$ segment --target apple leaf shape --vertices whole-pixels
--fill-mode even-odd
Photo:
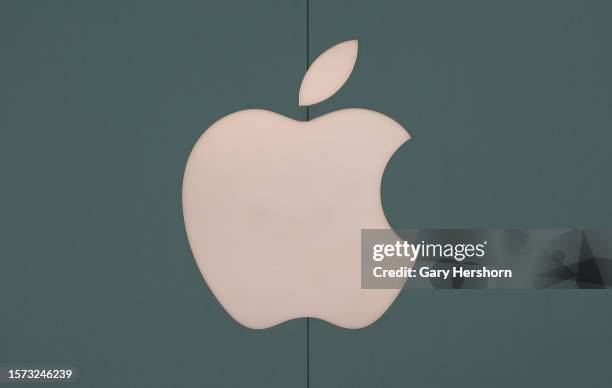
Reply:
[[[312,64],[307,71],[301,83],[299,94],[299,106],[307,106],[315,104],[327,99],[337,92],[346,82],[351,74],[357,59],[358,47],[358,41],[355,39],[342,42],[330,48],[320,55]]]

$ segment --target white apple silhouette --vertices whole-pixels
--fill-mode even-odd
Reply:
[[[361,289],[360,229],[390,229],[381,205],[380,186],[385,165],[398,147],[410,138],[408,133],[400,124],[378,112],[362,109],[342,109],[307,122],[297,121],[267,110],[250,109],[233,113],[215,122],[197,141],[189,157],[184,174],[182,196],[185,225],[190,245],[198,266],[207,284],[226,311],[241,324],[250,328],[266,328],[297,317],[316,317],[346,328],[361,328],[374,322],[387,310],[399,293],[398,289]],[[351,40],[336,45],[321,55],[307,71],[300,89],[300,105],[308,105],[321,101],[335,93],[349,77],[357,57],[357,40]]]

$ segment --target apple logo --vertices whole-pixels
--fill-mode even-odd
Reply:
[[[309,121],[297,121],[267,110],[249,109],[230,114],[213,123],[196,142],[186,164],[182,188],[182,202],[185,225],[190,246],[200,271],[217,300],[236,321],[249,328],[262,329],[299,317],[315,317],[345,328],[361,328],[373,323],[387,310],[399,293],[400,289],[361,289],[361,229],[390,229],[381,205],[380,186],[385,166],[398,147],[411,137],[399,123],[384,115],[371,110],[352,108],[336,111]],[[347,80],[356,62],[358,47],[357,39],[334,45],[316,59],[305,74],[299,93],[299,106],[307,106],[324,100],[338,91]]]

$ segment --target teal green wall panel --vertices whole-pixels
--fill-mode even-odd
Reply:
[[[414,137],[399,149],[387,167],[382,186],[383,208],[393,227],[609,227],[612,221],[612,180],[608,179],[612,163],[612,114],[612,56],[610,14],[612,7],[607,2],[543,1],[331,1],[310,1],[310,41],[312,58],[333,43],[354,37],[360,39],[359,56],[355,71],[343,89],[328,101],[311,109],[313,117],[341,108],[356,106],[378,110],[400,121]],[[346,331],[317,320],[311,323],[311,387],[552,387],[605,386],[612,378],[612,372],[607,364],[612,343],[612,297],[603,291],[422,291],[405,290],[382,319],[364,330]]]
[[[78,387],[305,387],[305,320],[291,321],[269,331],[254,331],[241,327],[225,313],[202,280],[188,246],[182,221],[180,187],[184,165],[194,142],[211,123],[230,112],[249,107],[267,107],[296,118],[305,114],[296,107],[297,91],[305,63],[305,3],[280,1],[1,1],[0,6],[0,169],[2,178],[0,272],[0,366],[75,366],[78,370]]]
[[[305,109],[297,107],[297,94],[306,61],[306,1],[4,1],[0,3],[0,171],[2,181],[0,208],[0,306],[0,366],[68,365],[78,367],[78,387],[306,387],[306,321],[301,318],[261,332],[245,329],[228,317],[200,277],[186,240],[180,206],[180,183],[186,159],[193,143],[213,121],[233,111],[251,107],[267,108],[297,119],[305,118]],[[359,61],[347,84],[332,98],[309,109],[311,118],[345,107],[364,107],[382,112],[401,122],[414,136],[391,160],[382,183],[383,206],[392,225],[401,227],[611,227],[612,180],[606,179],[612,164],[612,71],[612,29],[608,21],[612,6],[600,1],[367,1],[309,0],[308,51],[310,60],[335,43],[354,37],[360,39]],[[544,387],[605,386],[612,376],[607,363],[612,342],[610,296],[597,291],[419,291],[404,291],[386,314],[372,326],[355,332],[310,319],[310,387]]]

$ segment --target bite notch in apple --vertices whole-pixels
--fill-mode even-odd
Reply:
[[[267,110],[249,109],[230,114],[211,125],[198,140],[192,150],[185,169],[182,191],[183,214],[190,247],[204,279],[220,303],[233,318],[246,327],[262,329],[299,317],[315,317],[345,328],[361,328],[374,322],[387,310],[399,293],[398,289],[361,289],[361,273],[360,238],[362,229],[390,229],[381,205],[380,186],[385,166],[397,148],[409,139],[409,134],[399,123],[380,113],[367,109],[350,108],[336,111],[309,121],[297,121]],[[337,44],[319,56],[307,71],[300,88],[299,105],[305,106],[320,102],[337,92],[347,80],[356,62],[358,47],[357,39]]]

